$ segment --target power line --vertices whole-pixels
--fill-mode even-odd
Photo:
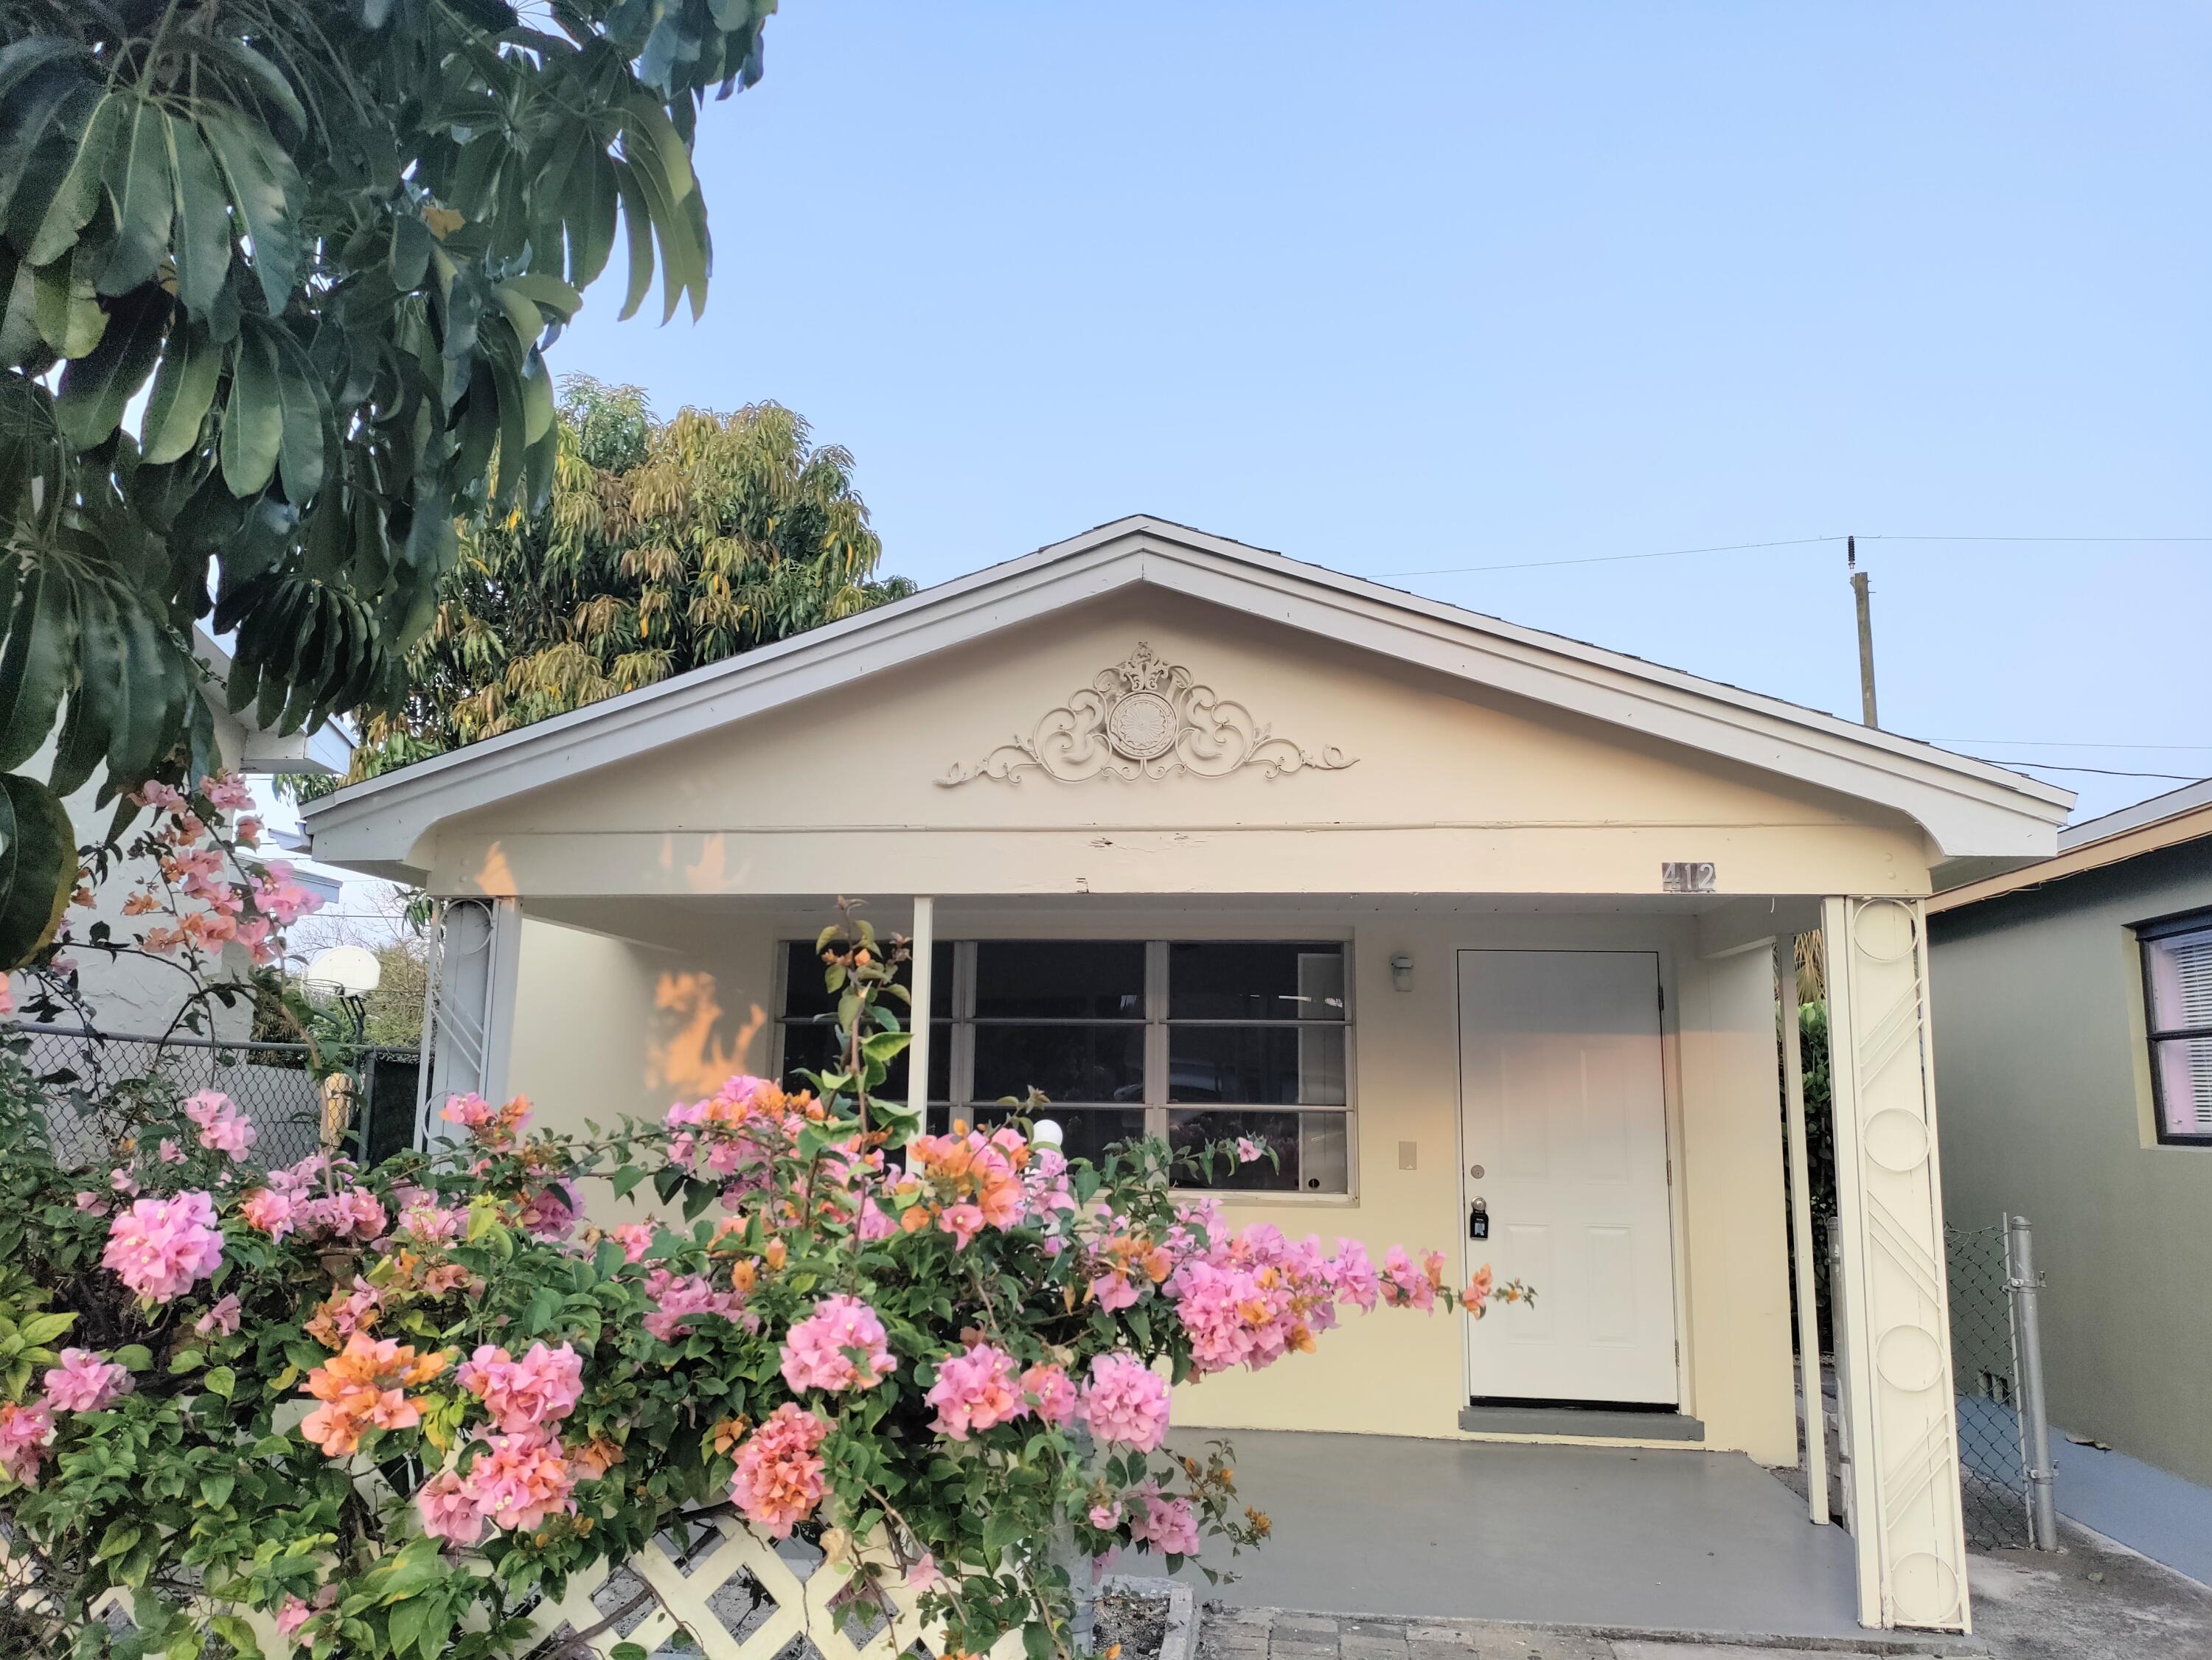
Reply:
[[[2000,747],[2007,746],[2146,751],[2179,751],[2212,753],[2212,745],[2117,742],[2112,742],[2066,741],[1944,737],[1928,740],[1939,744],[1984,744]]]
[[[2148,779],[2193,783],[2200,781],[2201,774],[2175,774],[2002,759],[1991,757],[1978,757],[1993,765],[2030,770],[2054,770],[2118,777]]]
[[[1370,573],[1370,579],[1393,579],[1442,575],[1519,571],[1750,550],[1819,545],[1846,540],[1842,534],[1733,544],[1724,544],[1644,552]],[[2212,536],[2073,536],[1936,535],[1892,533],[1863,535],[1861,539],[1932,542],[2039,544],[2212,544]]]
[[[1398,578],[1529,569],[1607,562],[1618,562],[1731,551],[1812,545],[1844,540],[1843,536],[1826,536],[1793,539],[1605,555],[1375,573],[1377,578]]]

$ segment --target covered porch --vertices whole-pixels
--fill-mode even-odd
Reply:
[[[915,1003],[937,1015],[896,1089],[949,1121],[1037,1082],[1080,1151],[1134,1134],[1260,1134],[1281,1158],[1221,1196],[1230,1222],[1443,1251],[1459,1281],[1483,1265],[1538,1286],[1535,1309],[1501,1308],[1480,1324],[1382,1311],[1322,1336],[1319,1352],[1256,1374],[1227,1373],[1178,1391],[1181,1433],[1233,1434],[1245,1495],[1276,1518],[1277,1537],[1224,1596],[1255,1605],[1826,1637],[1867,1626],[1966,1627],[1942,1303],[1918,1275],[1913,1221],[1940,1239],[1921,1034],[1924,1009],[1917,906],[1895,900],[1701,895],[1096,894],[1083,901],[973,894],[866,902],[874,925],[914,940]],[[564,897],[459,902],[448,912],[429,1101],[458,1089],[528,1095],[554,1128],[659,1112],[741,1069],[776,1076],[817,1061],[823,1026],[811,945],[839,900],[818,895]],[[1918,1434],[1917,1463],[1852,1465],[1856,1513],[1887,1521],[1891,1563],[1871,1523],[1856,1541],[1826,1524],[1826,1448],[1814,1426],[1804,1500],[1769,1472],[1800,1462],[1801,1354],[1815,1357],[1812,1295],[1802,1076],[1794,1021],[1778,1020],[1798,930],[1832,930],[1837,1094],[1846,1203],[1869,1233],[1845,1296],[1847,1408],[1875,1433]],[[1611,1182],[1597,1209],[1541,1213],[1543,1178],[1594,1173]],[[1647,1002],[1578,1003],[1567,962],[1648,985]],[[1563,1097],[1555,1077],[1505,1075],[1558,1044],[1602,1087]],[[1533,973],[1542,1033],[1496,1029],[1499,997]],[[1888,1299],[1875,1354],[1848,1344]],[[1284,1020],[1224,1015],[1286,1001],[1305,1010]],[[1572,1227],[1620,1251],[1557,1249]]]

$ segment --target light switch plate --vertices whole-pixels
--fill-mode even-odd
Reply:
[[[1417,1169],[1417,1142],[1411,1141],[1400,1141],[1398,1144],[1398,1168],[1402,1171],[1412,1171]]]

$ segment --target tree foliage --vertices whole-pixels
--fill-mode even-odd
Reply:
[[[853,457],[840,446],[814,444],[806,421],[773,402],[722,415],[688,409],[667,422],[654,419],[642,391],[574,377],[565,385],[550,504],[534,517],[515,512],[466,529],[457,567],[441,585],[434,619],[408,658],[409,695],[398,711],[368,720],[351,776],[361,778],[585,706],[856,613],[913,591],[903,579],[875,579],[882,548],[853,483]],[[303,781],[305,794],[336,785]]]
[[[196,619],[236,637],[230,700],[287,731],[396,699],[455,551],[455,518],[543,505],[556,468],[556,397],[543,352],[625,241],[629,316],[661,272],[661,316],[703,305],[711,250],[690,149],[702,97],[757,80],[768,0],[550,0],[522,14],[497,0],[0,0],[0,769],[19,769],[60,729],[52,773],[8,785],[14,821],[42,827],[0,858],[0,963],[15,964],[39,943],[62,878],[48,802],[101,778],[102,799],[212,769],[212,734],[189,640]]]

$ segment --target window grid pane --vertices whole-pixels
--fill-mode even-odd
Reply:
[[[2160,1141],[2212,1143],[2212,926],[2166,926],[2142,940],[2147,1022]]]
[[[1184,1148],[1242,1136],[1264,1141],[1279,1157],[1216,1177],[1217,1190],[1343,1196],[1351,1192],[1352,1125],[1348,1089],[1347,947],[1331,942],[1146,942],[960,941],[937,945],[930,1094],[932,1124],[997,1121],[1012,1111],[996,1103],[1035,1088],[1048,1099],[1071,1155],[1097,1158],[1109,1145],[1149,1133]],[[785,1074],[828,1060],[830,1022],[809,1018],[831,1010],[811,941],[787,944],[782,1030]],[[904,1100],[907,1072],[902,1059],[882,1093]]]

